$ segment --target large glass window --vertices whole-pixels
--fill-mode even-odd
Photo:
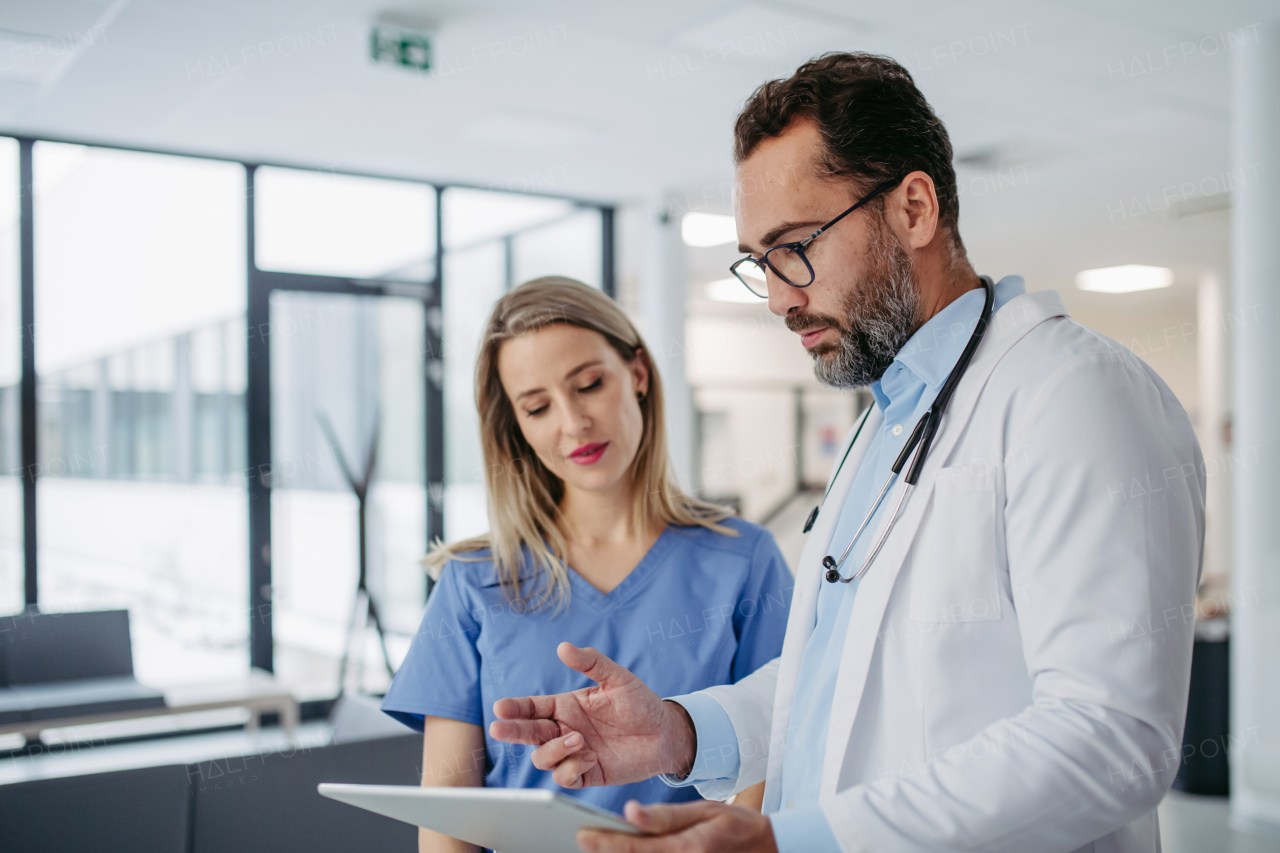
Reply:
[[[443,306],[445,338],[446,490],[446,538],[452,540],[482,533],[488,529],[479,423],[474,400],[474,368],[479,345],[492,304],[507,290],[529,279],[550,274],[567,275],[599,287],[601,239],[600,213],[563,200],[450,187],[443,195],[445,258]]]
[[[357,584],[359,561],[359,504],[339,457],[358,482],[364,479],[371,453],[375,460],[366,501],[368,585],[388,633],[394,661],[398,664],[420,619],[425,599],[425,574],[420,563],[426,547],[426,513],[424,479],[424,393],[423,370],[425,313],[421,299],[278,291],[271,296],[272,434],[272,567],[276,672],[303,698],[333,697]],[[374,690],[388,687],[380,652],[369,631],[352,650],[353,665],[363,666],[364,684]]]
[[[349,277],[426,281],[434,277],[434,189],[420,184],[290,169],[262,167],[255,174],[256,265],[259,269]]]
[[[272,591],[275,671],[304,699],[334,696],[340,660],[346,649],[359,569],[359,500],[342,464],[361,482],[371,453],[376,459],[365,503],[367,582],[396,663],[403,655],[423,611],[426,583],[420,561],[426,550],[425,449],[426,287],[416,297],[361,295],[307,291],[333,286],[332,279],[297,278],[270,296],[272,512]],[[427,282],[435,278],[435,189],[423,184],[266,167],[255,171],[256,267],[264,270],[369,281]],[[370,632],[351,645],[351,660],[365,687],[375,690],[388,686],[380,652]]]
[[[241,164],[39,141],[34,145],[35,280],[40,604],[46,612],[126,607],[131,615],[136,673],[156,686],[242,675],[248,667],[249,475],[247,408],[245,169]],[[601,285],[601,212],[572,201],[454,188],[444,195],[445,270],[440,316],[428,284],[437,278],[435,188],[424,184],[264,166],[255,170],[255,287],[270,288],[269,322],[252,333],[270,335],[272,529],[270,554],[276,671],[303,698],[332,697],[347,638],[360,562],[360,503],[341,462],[359,479],[376,444],[376,460],[365,503],[367,582],[387,630],[393,663],[401,658],[422,614],[427,583],[419,561],[427,549],[426,440],[433,424],[445,424],[447,539],[486,530],[482,464],[472,378],[478,341],[493,301],[522,280],[555,273]],[[0,482],[0,614],[22,606],[22,552],[18,144],[0,138],[0,330]],[[378,645],[370,635],[350,650],[366,689],[386,687]],[[444,358],[445,408],[427,412],[428,382],[440,380],[435,358]],[[445,353],[430,351],[426,334],[439,323]]]
[[[36,306],[40,474],[37,509],[41,608],[52,611],[124,607],[130,611],[136,673],[154,685],[243,674],[247,667],[247,507],[244,474],[244,170],[238,164],[38,142],[34,148]]]
[[[0,138],[0,616],[21,610],[24,599],[23,580],[20,414],[19,386],[21,370],[20,344],[19,231],[19,200],[18,145],[14,139]]]
[[[602,264],[602,227],[600,210],[588,208],[540,226],[523,231],[514,237],[514,252],[515,278],[517,283],[545,275],[561,275],[577,279],[596,288],[601,286]]]

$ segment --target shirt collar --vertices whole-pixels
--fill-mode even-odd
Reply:
[[[940,389],[964,349],[981,314],[985,298],[984,290],[978,288],[965,293],[946,306],[916,331],[899,352],[881,379],[869,386],[883,412],[905,390],[920,382],[932,390]],[[1022,276],[1007,276],[995,284],[995,311],[1011,299],[1026,292]]]

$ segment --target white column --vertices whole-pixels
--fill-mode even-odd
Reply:
[[[685,355],[686,278],[685,247],[681,237],[679,207],[665,197],[647,203],[645,213],[645,255],[642,259],[638,302],[641,330],[661,377],[664,389],[669,450],[674,470],[683,489],[692,490],[696,485],[692,476],[694,431],[692,398],[686,374]]]
[[[1280,337],[1276,332],[1280,313],[1280,22],[1247,27],[1248,39],[1233,55],[1232,168],[1235,180],[1232,205],[1232,278],[1234,435],[1232,439],[1234,528],[1231,703],[1232,814],[1237,824],[1265,824],[1280,828],[1280,488]]]
[[[1231,562],[1230,494],[1232,465],[1227,440],[1231,419],[1230,394],[1230,342],[1226,285],[1216,272],[1207,272],[1201,276],[1198,286],[1197,324],[1198,330],[1198,431],[1204,457],[1207,485],[1206,508],[1206,534],[1203,581],[1206,593],[1215,601],[1225,601],[1227,597]]]

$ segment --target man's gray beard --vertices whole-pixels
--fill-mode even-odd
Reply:
[[[895,237],[882,226],[870,250],[871,268],[846,295],[843,321],[837,325],[841,333],[839,345],[810,350],[815,362],[815,377],[825,385],[837,388],[854,388],[866,386],[880,379],[917,328],[918,293],[914,279],[912,262]]]

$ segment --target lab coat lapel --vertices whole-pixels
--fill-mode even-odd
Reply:
[[[937,469],[945,466],[968,421],[973,417],[980,394],[996,365],[1009,349],[1032,329],[1049,318],[1068,315],[1056,291],[1041,291],[1013,298],[997,312],[951,402],[933,444],[919,482],[903,506],[902,512],[880,553],[858,585],[843,650],[827,737],[821,789],[824,795],[834,794],[846,753],[888,600],[929,502]],[[900,482],[885,499],[890,511],[900,496],[903,486]],[[886,512],[870,543],[877,541],[892,512]]]
[[[780,799],[780,776],[792,702],[804,652],[815,625],[817,600],[823,573],[821,562],[827,552],[842,506],[869,445],[882,424],[883,414],[873,406],[826,497],[814,526],[807,537],[796,569],[795,586],[781,657],[771,730],[771,746],[766,777],[768,781],[764,807],[766,813],[777,810]],[[841,445],[844,449],[858,428],[855,423],[849,439]]]

